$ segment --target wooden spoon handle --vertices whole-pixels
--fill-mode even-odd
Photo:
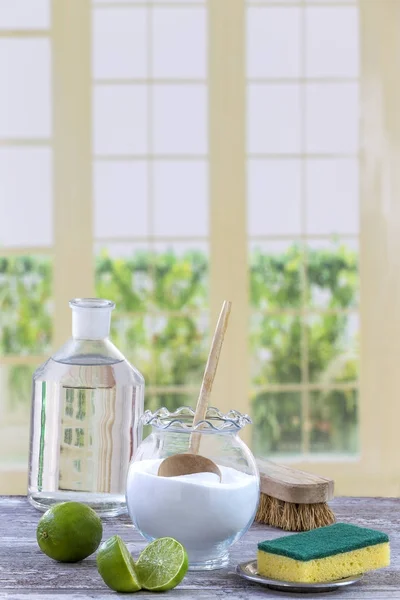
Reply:
[[[193,426],[205,419],[210,395],[218,364],[225,333],[227,328],[231,307],[231,301],[224,301],[215,330],[204,373],[193,422]],[[200,440],[200,433],[193,433],[191,436],[189,453],[197,454],[199,450]]]

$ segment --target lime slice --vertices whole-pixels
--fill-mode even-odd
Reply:
[[[146,547],[140,555],[136,565],[136,571],[142,587],[150,591],[164,591],[169,590],[177,586],[183,579],[188,569],[188,556],[184,547],[175,539],[166,537],[155,540]]]
[[[118,535],[114,535],[103,543],[99,548],[96,559],[98,571],[106,585],[113,590],[119,592],[134,592],[141,589],[135,569],[135,565],[132,557],[123,541]]]
[[[38,522],[37,531],[37,542],[43,552],[53,559],[62,562],[76,562],[82,560],[93,553],[99,546],[102,536],[102,522],[98,515],[88,506],[77,502],[65,502],[53,506],[47,510]]]

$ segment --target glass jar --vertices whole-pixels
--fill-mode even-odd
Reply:
[[[152,432],[140,445],[129,467],[126,492],[128,511],[136,528],[149,541],[161,537],[173,537],[182,543],[188,552],[190,568],[195,570],[220,568],[228,564],[228,550],[248,529],[253,522],[259,499],[259,474],[253,455],[238,435],[242,428],[251,422],[249,417],[233,410],[224,415],[217,408],[208,408],[206,419],[193,427],[194,411],[188,407],[182,407],[172,413],[163,407],[154,413],[146,410],[141,423],[152,426]],[[222,479],[213,473],[199,473],[174,477],[157,476],[158,468],[162,460],[172,455],[188,452],[192,433],[201,432],[199,454],[217,463],[222,475]]]
[[[111,312],[115,305],[108,300],[87,298],[72,300],[72,338],[35,372],[33,379],[28,498],[31,504],[40,510],[45,510],[57,502],[72,500],[85,503],[102,515],[109,516],[126,512],[125,488],[127,471],[133,453],[141,441],[139,422],[143,413],[144,381],[142,376],[124,357],[108,338],[110,326]]]

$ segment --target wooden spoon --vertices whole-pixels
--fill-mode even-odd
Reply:
[[[220,354],[225,333],[227,328],[231,307],[231,301],[224,301],[213,338],[204,374],[193,421],[193,427],[206,418],[208,402],[215,376]],[[161,463],[158,470],[158,476],[171,477],[196,473],[205,472],[216,473],[221,481],[221,472],[217,465],[209,459],[198,454],[201,437],[201,432],[192,432],[190,439],[190,445],[188,453],[177,454],[164,459]]]

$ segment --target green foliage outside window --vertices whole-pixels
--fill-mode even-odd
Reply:
[[[312,452],[335,452],[352,453],[357,450],[357,396],[354,389],[325,391],[325,384],[356,382],[358,375],[357,333],[352,331],[352,317],[344,312],[334,313],[354,309],[358,301],[358,266],[356,253],[347,247],[336,245],[329,249],[308,250],[306,260],[300,247],[293,245],[285,253],[269,255],[259,250],[254,252],[251,258],[251,299],[254,310],[260,309],[297,311],[305,305],[309,314],[304,317],[267,314],[260,316],[251,332],[251,346],[253,357],[265,349],[267,355],[253,378],[253,385],[280,384],[298,384],[304,381],[302,356],[307,355],[306,367],[308,381],[320,385],[322,389],[308,394],[304,403],[300,392],[292,391],[255,393],[252,399],[253,418],[256,425],[254,439],[255,451],[263,454],[276,453],[289,454],[301,452],[304,447],[301,423],[304,418],[308,420],[309,438],[306,449]],[[327,312],[312,314],[313,307]],[[308,407],[308,415],[301,413],[305,403]]]
[[[357,448],[357,398],[354,389],[324,391],[325,383],[357,381],[357,351],[351,316],[342,312],[358,305],[358,269],[356,252],[344,246],[334,245],[329,249],[312,249],[307,252],[306,269],[302,249],[294,244],[284,252],[272,254],[260,249],[253,251],[250,260],[250,294],[253,313],[250,335],[253,370],[252,388],[275,384],[299,384],[304,382],[304,356],[307,351],[307,379],[320,387],[307,396],[309,426],[308,449],[315,452],[354,452]],[[96,295],[114,300],[117,306],[112,322],[112,340],[143,373],[149,386],[199,386],[207,354],[208,310],[208,257],[200,251],[188,251],[181,256],[170,250],[158,254],[142,251],[129,258],[113,258],[104,251],[96,258]],[[52,271],[50,258],[42,257],[13,257],[0,259],[0,351],[2,355],[49,354],[52,328]],[[304,445],[301,423],[303,417],[301,391],[291,390],[276,392],[254,392],[252,399],[252,415],[256,425],[254,439],[255,449],[263,454],[300,452]],[[10,409],[19,402],[29,403],[32,367],[19,364],[8,371]],[[167,391],[146,398],[150,408],[163,404],[171,408],[193,401],[195,397]],[[311,315],[303,318],[298,313],[305,305]],[[312,307],[327,310],[313,314]]]

